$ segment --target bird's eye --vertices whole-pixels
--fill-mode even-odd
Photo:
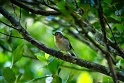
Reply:
[[[58,35],[58,33],[55,33],[55,35]]]
[[[60,33],[56,32],[55,35],[58,35]]]

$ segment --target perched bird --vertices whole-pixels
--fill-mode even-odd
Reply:
[[[61,32],[55,32],[54,37],[54,41],[57,47],[61,50],[69,52],[72,56],[76,56],[75,55],[72,50],[74,50],[70,43],[69,39],[67,37],[63,36]]]

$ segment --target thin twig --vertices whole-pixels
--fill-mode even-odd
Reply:
[[[12,9],[13,7],[15,17],[17,17],[17,13],[16,15],[14,4],[12,2]]]
[[[58,9],[49,5],[43,0],[42,2],[40,1],[35,0],[37,1],[35,2],[41,3],[41,4],[46,6],[57,11],[60,11]]]
[[[74,0],[76,8],[78,9],[79,7],[76,1],[77,0]]]
[[[21,18],[21,8],[20,6],[20,11],[19,22],[20,24]]]
[[[23,38],[14,36],[6,34],[2,32],[0,32],[0,33],[10,37],[22,39],[25,39]]]
[[[95,71],[87,69],[81,69],[74,67],[64,65],[60,65],[60,67],[62,67],[75,70],[78,71],[86,71],[91,72],[95,72]]]
[[[9,27],[16,29],[16,28],[0,20],[0,22],[4,24]]]
[[[11,2],[18,6],[19,6],[24,9],[33,13],[42,15],[46,16],[51,15],[60,15],[62,13],[59,11],[48,11],[34,8],[26,5],[22,3],[18,0],[10,0]]]
[[[112,34],[113,38],[115,42],[115,45],[117,45],[117,44],[114,34],[112,30],[105,17],[103,15],[103,18],[108,26]]]

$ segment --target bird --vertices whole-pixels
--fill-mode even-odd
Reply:
[[[67,37],[63,36],[64,35],[60,32],[56,32],[52,35],[54,35],[54,40],[55,44],[60,50],[61,52],[61,50],[64,51],[68,52],[73,56],[75,56],[74,52],[71,50],[74,50],[71,44],[70,43],[69,39]]]

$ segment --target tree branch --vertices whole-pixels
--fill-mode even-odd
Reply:
[[[24,9],[33,13],[42,15],[46,16],[51,15],[60,15],[61,14],[60,11],[49,11],[37,9],[35,9],[24,4],[17,0],[10,0],[12,3]]]
[[[100,21],[101,27],[103,28],[101,28],[103,35],[105,45],[104,43],[104,45],[107,53],[105,55],[107,56],[105,56],[107,60],[109,67],[110,71],[112,74],[113,81],[114,83],[118,83],[118,81],[115,69],[114,68],[111,56],[109,47],[107,39],[106,30],[105,24],[104,20],[102,7],[100,3],[100,1],[96,0],[95,1],[95,3],[99,6],[98,10],[98,14]]]
[[[81,59],[80,59],[76,57],[71,56],[67,54],[66,55],[60,52],[48,47],[42,43],[39,42],[31,36],[30,35],[20,24],[15,18],[11,16],[11,14],[4,9],[2,9],[4,8],[0,6],[0,13],[7,19],[8,19],[11,23],[16,29],[24,38],[26,40],[31,43],[31,44],[35,46],[41,50],[55,57],[71,63],[78,65],[82,67],[85,67],[92,70],[102,73],[106,75],[111,76],[109,71],[107,67],[100,65],[96,63],[91,62]],[[124,74],[123,74],[119,72],[117,72],[118,79],[124,82]]]
[[[24,39],[24,38],[19,37],[6,34],[7,33],[0,32],[2,34],[6,35],[6,36],[15,38]]]

